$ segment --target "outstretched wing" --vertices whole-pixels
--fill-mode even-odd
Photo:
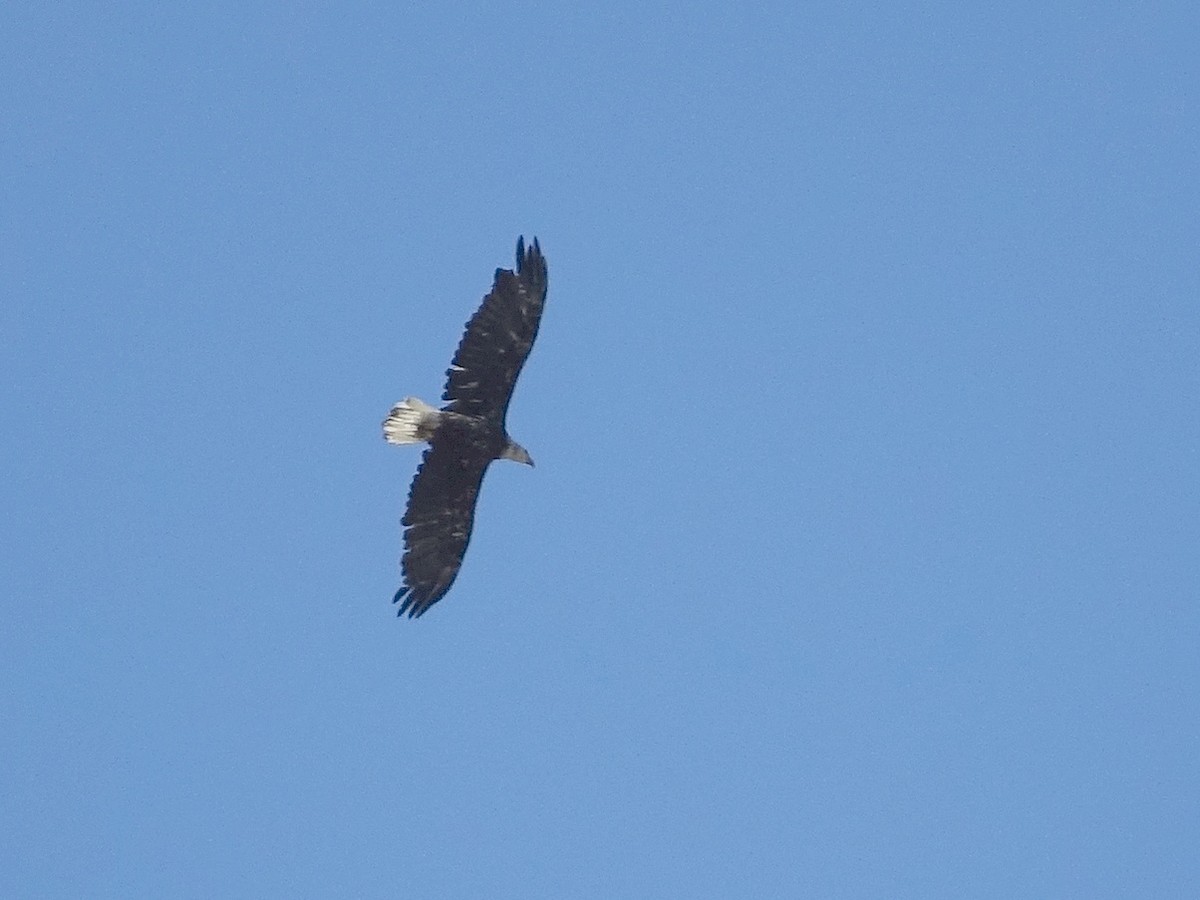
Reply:
[[[507,410],[516,381],[537,335],[547,290],[547,268],[536,237],[527,251],[522,236],[517,243],[516,270],[497,269],[493,287],[469,322],[449,369],[443,400],[450,402],[446,408],[466,415],[489,418],[504,424]]]
[[[478,492],[490,459],[480,454],[462,454],[459,447],[452,443],[441,444],[435,439],[433,445],[426,450],[411,487],[407,509],[403,519],[405,551],[402,562],[404,585],[396,594],[392,602],[402,602],[397,615],[420,616],[447,593],[459,572],[471,534]]]

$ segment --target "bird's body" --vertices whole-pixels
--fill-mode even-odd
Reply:
[[[447,592],[458,574],[471,534],[478,492],[488,465],[495,459],[508,459],[534,465],[527,452],[507,435],[506,414],[514,385],[537,334],[547,289],[547,269],[536,238],[527,252],[522,238],[517,243],[517,270],[497,269],[492,289],[469,322],[449,370],[443,399],[449,402],[439,410],[410,396],[394,406],[383,424],[384,439],[393,444],[430,443],[411,486],[407,510],[403,518],[405,550],[402,562],[404,584],[394,597],[401,615],[420,616]]]

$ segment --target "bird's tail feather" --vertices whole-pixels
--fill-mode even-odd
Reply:
[[[392,408],[388,416],[382,423],[384,439],[389,443],[399,445],[425,442],[431,439],[438,425],[439,411],[435,408],[414,397],[407,397]]]

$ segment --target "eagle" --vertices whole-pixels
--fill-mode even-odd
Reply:
[[[516,382],[536,338],[547,292],[547,266],[536,237],[527,249],[522,235],[516,245],[516,270],[496,269],[491,290],[468,322],[449,369],[442,399],[447,403],[439,410],[411,396],[394,405],[382,424],[384,440],[394,445],[429,443],[410,488],[404,517],[403,584],[392,600],[400,604],[397,615],[419,617],[448,592],[459,572],[471,536],[477,499],[485,472],[493,460],[506,459],[533,466],[529,453],[506,433],[506,414]]]

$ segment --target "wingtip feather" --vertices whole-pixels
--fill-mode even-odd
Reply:
[[[419,601],[409,585],[399,589],[394,596],[392,602],[401,604],[397,611],[397,617],[403,617],[406,613],[409,618],[418,618],[431,607],[433,603],[423,603]]]
[[[404,586],[397,591],[392,600],[393,603],[401,603],[397,611],[397,616],[402,618],[412,605],[413,598],[410,587]],[[412,614],[410,611],[410,618]]]
[[[516,274],[523,274],[531,263],[534,268],[532,275],[536,278],[540,277],[544,279],[545,264],[541,255],[540,245],[537,236],[533,237],[532,242],[527,252],[523,234],[518,238],[517,247],[516,262],[517,266]]]

